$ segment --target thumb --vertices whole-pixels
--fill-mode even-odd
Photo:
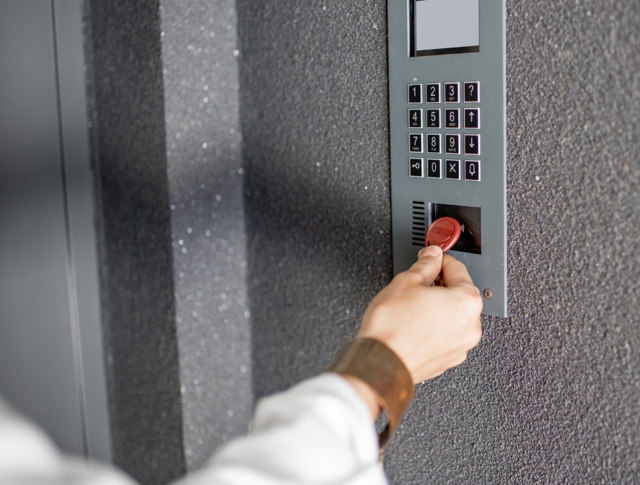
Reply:
[[[442,248],[432,245],[421,250],[418,254],[418,261],[407,271],[418,273],[423,276],[425,285],[431,285],[436,279],[442,270],[443,256]]]

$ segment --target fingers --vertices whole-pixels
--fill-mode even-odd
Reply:
[[[410,273],[415,273],[419,274],[423,277],[424,283],[427,286],[432,284],[440,273],[442,268],[443,254],[442,250],[437,246],[429,246],[429,247],[422,249],[418,255],[418,261],[407,271]]]
[[[449,255],[445,255],[443,260],[442,267],[443,278],[445,286],[449,288],[460,287],[464,287],[471,285],[474,289],[475,287],[465,265],[456,259]]]

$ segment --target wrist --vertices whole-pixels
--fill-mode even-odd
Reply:
[[[379,442],[382,449],[387,444],[393,432],[397,427],[413,398],[414,388],[410,373],[400,358],[388,347],[378,340],[366,338],[358,338],[344,346],[329,368],[329,372],[335,372],[345,377],[349,376],[362,381],[367,386],[362,386],[355,380],[349,381],[364,399],[370,409],[372,417],[377,417],[380,408],[385,410],[389,418],[387,426],[379,436]],[[372,402],[377,402],[378,408]]]
[[[350,375],[342,375],[343,379],[347,380],[361,398],[368,408],[370,412],[373,421],[376,421],[382,409],[378,402],[377,392],[367,383],[363,380],[357,377]]]

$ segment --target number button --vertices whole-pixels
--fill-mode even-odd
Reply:
[[[409,85],[408,90],[409,104],[418,104],[422,103],[422,85],[418,84],[414,85]]]
[[[419,178],[424,178],[423,167],[423,159],[411,158],[413,159],[409,159],[410,169],[410,177]]]
[[[450,134],[445,135],[446,153],[449,154],[460,154],[460,148],[459,143],[460,139],[460,135],[456,134],[452,135]]]
[[[440,103],[440,83],[435,83],[433,84],[426,84],[427,96],[427,103]]]
[[[475,103],[480,101],[480,82],[465,82],[464,85],[465,92],[464,95],[464,101],[468,103]]]
[[[460,127],[459,122],[459,109],[445,109],[446,125],[447,128],[456,128],[456,129]]]
[[[465,135],[465,154],[480,155],[480,135]]]
[[[418,153],[422,153],[423,151],[423,145],[422,147],[423,139],[423,135],[421,134],[411,134],[409,135],[410,143],[410,151],[413,152]]]
[[[445,83],[444,88],[445,86],[445,103],[459,103],[459,83]]]
[[[427,162],[428,167],[427,174],[428,178],[437,179],[442,179],[441,166],[441,160],[435,159],[429,159]]]
[[[411,109],[413,110],[409,110],[409,127],[414,128],[421,128],[423,127],[422,116],[422,110],[420,109],[414,109],[416,110]]]
[[[440,118],[440,113],[441,113],[439,109],[434,109],[432,110],[426,110],[427,114],[427,127],[430,128],[439,128],[441,127]]]
[[[427,136],[428,152],[431,153],[439,153],[441,152],[440,145],[440,141],[441,139],[439,134],[428,134]]]
[[[481,181],[481,174],[480,161],[465,161],[465,180],[470,181]]]
[[[464,109],[465,118],[464,127],[468,129],[480,129],[480,109],[475,108],[473,109]]]
[[[446,179],[451,180],[460,180],[460,160],[446,160]]]

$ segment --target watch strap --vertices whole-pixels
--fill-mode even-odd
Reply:
[[[408,370],[400,358],[388,347],[378,340],[367,338],[357,338],[343,347],[327,371],[356,377],[367,383],[375,391],[377,403],[386,411],[388,418],[388,424],[379,436],[379,443],[381,450],[388,443],[393,433],[397,428],[402,418],[412,401],[414,393],[413,381]]]

